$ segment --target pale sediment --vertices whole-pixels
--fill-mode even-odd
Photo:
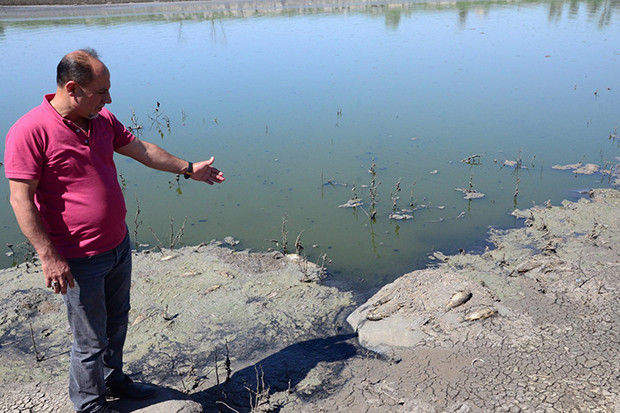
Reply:
[[[412,272],[387,285],[347,319],[357,331],[362,344],[400,362],[383,380],[394,382],[389,393],[378,388],[370,390],[384,403],[393,403],[386,411],[409,411],[414,406],[421,411],[494,411],[563,412],[570,411],[611,412],[620,410],[620,364],[611,361],[620,359],[620,196],[617,190],[595,190],[590,198],[574,203],[566,202],[560,207],[539,207],[513,213],[526,221],[523,228],[507,231],[492,231],[491,240],[497,247],[480,255],[439,256],[443,258],[436,268]],[[446,305],[457,291],[472,292],[471,298],[462,304],[448,309]],[[367,403],[358,403],[356,411],[372,411]],[[487,311],[470,320],[475,311]],[[399,378],[408,377],[406,386]]]

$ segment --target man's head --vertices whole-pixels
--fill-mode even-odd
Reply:
[[[94,77],[92,63],[92,59],[100,60],[97,53],[94,49],[82,49],[66,55],[62,58],[57,67],[57,85],[62,87],[71,80],[73,80],[82,85],[86,85],[92,81]]]
[[[102,108],[107,104],[111,103],[110,90],[110,74],[107,68],[99,59],[96,51],[89,49],[82,49],[70,53],[64,56],[57,67],[57,96],[65,101],[68,111],[68,118],[75,117],[90,119],[97,117]]]

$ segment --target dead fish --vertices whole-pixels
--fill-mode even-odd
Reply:
[[[132,326],[134,326],[145,320],[148,317],[144,314],[139,314],[141,315],[138,315],[132,324]]]
[[[376,307],[387,303],[387,302],[391,301],[393,297],[391,294],[387,293],[388,294],[385,294],[377,300],[377,302],[372,305]]]
[[[176,257],[176,255],[167,255],[169,256],[165,256],[160,259],[160,261],[167,261],[172,259]]]
[[[197,275],[200,275],[200,272],[190,271],[191,272],[186,272],[180,275],[181,278],[193,277]]]
[[[224,276],[228,278],[233,279],[235,278],[234,274],[228,271],[222,270],[216,270],[215,272],[219,275]]]
[[[460,291],[456,293],[455,293],[450,300],[446,306],[446,311],[447,311],[458,306],[463,304],[470,300],[472,296],[472,293],[468,291]]]
[[[382,314],[380,312],[376,311],[376,308],[374,308],[367,312],[366,317],[367,320],[372,321],[377,321],[381,320],[386,317]]]
[[[221,286],[221,284],[216,284],[218,285],[214,285],[207,288],[204,293],[207,294],[212,292],[220,288]]]
[[[484,308],[472,312],[465,316],[464,319],[466,321],[472,321],[484,319],[488,318],[496,314],[497,312],[495,309],[491,308]]]

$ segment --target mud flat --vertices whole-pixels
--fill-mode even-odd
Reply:
[[[320,269],[294,255],[237,251],[219,244],[148,254],[136,254],[129,333],[126,348],[126,369],[134,379],[152,382],[160,387],[158,398],[141,404],[112,401],[120,412],[412,412],[620,412],[620,191],[608,189],[593,191],[580,201],[513,212],[525,222],[522,228],[506,231],[491,230],[489,237],[494,247],[482,254],[443,255],[435,252],[429,268],[403,275],[360,306],[355,305],[352,293],[319,283]],[[0,271],[0,412],[71,412],[66,390],[69,341],[62,300],[43,288],[40,271],[22,267]]]
[[[350,355],[355,353],[352,343],[340,345],[338,335],[344,320],[344,311],[353,305],[352,294],[320,284],[321,268],[293,254],[284,256],[280,253],[255,253],[237,251],[214,242],[210,245],[147,254],[134,254],[132,301],[125,357],[127,371],[134,380],[145,380],[160,386],[160,397],[143,404],[128,404],[117,400],[111,403],[122,412],[145,408],[150,412],[203,411],[187,409],[204,406],[205,411],[217,411],[225,403],[240,411],[247,411],[250,393],[245,386],[256,388],[257,370],[272,389],[304,386],[307,374],[318,362],[336,357],[338,348]],[[18,268],[1,270],[0,278],[0,412],[70,412],[72,408],[66,393],[71,336],[67,326],[64,304],[61,297],[44,288],[42,274],[38,267],[27,270],[24,264]],[[190,404],[188,394],[196,401]]]
[[[325,411],[396,412],[620,412],[620,207],[620,191],[608,189],[592,191],[586,199],[556,207],[538,207],[513,213],[526,221],[522,228],[508,231],[491,231],[490,238],[495,247],[481,255],[434,255],[437,267],[407,274],[384,288],[348,317],[362,344],[384,355],[384,361],[354,359],[343,372],[348,379],[344,387],[322,404],[315,403]],[[449,304],[457,292],[466,292],[460,305]]]

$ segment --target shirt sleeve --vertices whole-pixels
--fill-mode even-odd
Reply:
[[[101,110],[109,120],[112,126],[114,133],[114,141],[113,145],[115,151],[116,150],[132,142],[136,138],[113,114],[106,109]]]
[[[5,176],[9,179],[39,180],[41,176],[44,154],[42,139],[37,133],[35,129],[25,127],[17,122],[9,131],[6,137],[4,158]]]

